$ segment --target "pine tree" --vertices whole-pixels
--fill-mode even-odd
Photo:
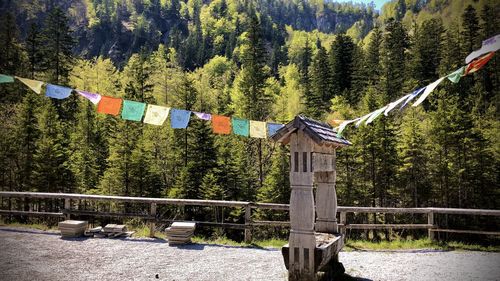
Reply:
[[[382,31],[376,26],[372,31],[372,35],[371,40],[368,45],[365,63],[366,70],[369,81],[372,85],[378,82],[379,77],[381,73],[381,61],[380,56],[383,37],[382,39]]]
[[[479,24],[479,20],[477,16],[476,11],[470,4],[465,10],[462,16],[462,22],[463,20],[462,27],[463,29],[462,34],[464,45],[464,54],[465,56],[476,49],[480,47],[479,32],[480,28]]]
[[[51,82],[64,85],[68,82],[67,80],[74,61],[72,50],[75,45],[75,41],[72,36],[72,31],[69,26],[67,17],[60,7],[56,7],[52,9],[47,17],[43,31],[44,45],[44,64]]]
[[[43,62],[44,58],[43,49],[43,38],[40,27],[35,23],[31,23],[25,43],[29,61],[29,66],[30,78],[34,79],[37,73],[43,70]]]
[[[386,55],[382,58],[383,64],[385,87],[386,90],[384,99],[384,103],[387,103],[400,96],[402,89],[403,89],[405,69],[405,52],[408,46],[408,36],[401,22],[390,19],[387,24],[384,36],[383,50]]]
[[[312,90],[304,95],[306,108],[306,114],[311,117],[316,119],[320,119],[323,113],[327,111],[329,107],[328,105],[332,97],[331,80],[330,71],[326,49],[320,45],[314,59],[311,71],[311,86]]]
[[[45,100],[38,117],[38,129],[40,136],[35,143],[36,150],[33,156],[34,163],[32,175],[32,182],[35,190],[41,192],[73,192],[72,187],[72,174],[68,167],[67,143],[64,137],[63,127],[59,121],[56,110],[52,105],[49,100]]]
[[[332,44],[329,55],[329,59],[332,77],[331,79],[333,92],[330,96],[339,95],[344,95],[352,105],[354,102],[355,98],[348,95],[351,88],[353,65],[353,54],[354,44],[349,36],[340,33]]]
[[[2,20],[0,22],[0,40],[3,44],[0,44],[0,72],[4,74],[13,75],[21,75],[22,73],[25,56],[24,51],[19,41],[19,31],[17,26],[15,22],[15,18],[13,14],[9,12],[2,16]]]
[[[419,86],[425,86],[435,81],[438,77],[439,67],[442,55],[441,54],[444,28],[441,21],[437,19],[433,19],[426,21],[424,21],[416,34],[414,40],[413,49],[413,67],[412,76],[419,82]]]

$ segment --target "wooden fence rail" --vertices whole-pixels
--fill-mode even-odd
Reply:
[[[156,198],[111,196],[59,193],[22,192],[14,192],[0,191],[0,206],[3,206],[3,198],[38,199],[53,199],[64,200],[64,209],[60,212],[40,212],[36,211],[0,210],[0,216],[54,216],[69,219],[72,215],[79,216],[83,215],[97,217],[119,217],[140,218],[147,221],[150,229],[150,235],[154,236],[155,223],[174,221],[157,218],[157,209],[159,205],[176,206],[198,206],[244,208],[245,224],[217,222],[195,221],[201,225],[239,229],[243,229],[246,243],[252,240],[252,228],[258,226],[289,227],[289,221],[260,221],[252,219],[252,210],[265,210],[288,211],[290,205],[286,204],[262,203],[239,201],[231,201],[184,199]],[[347,229],[369,230],[382,229],[427,229],[429,238],[434,239],[435,232],[448,232],[500,236],[500,231],[457,230],[451,229],[440,229],[433,218],[435,214],[469,215],[492,216],[500,217],[500,210],[476,209],[436,208],[396,208],[374,207],[353,207],[339,206],[337,210],[340,218],[340,232],[345,233]],[[349,224],[347,220],[347,213],[356,213],[427,214],[427,224]],[[72,200],[83,200],[149,204],[149,214],[97,212],[76,210],[72,209]]]

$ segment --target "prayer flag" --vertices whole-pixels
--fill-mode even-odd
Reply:
[[[14,78],[11,76],[0,74],[0,83],[10,83],[14,82]]]
[[[268,137],[272,136],[280,129],[286,125],[282,124],[272,123],[267,123],[268,135]]]
[[[119,115],[122,104],[122,100],[121,98],[117,98],[105,96],[101,96],[101,99],[97,107],[97,112],[116,116]]]
[[[45,96],[57,99],[64,99],[70,96],[72,89],[70,88],[60,86],[51,84],[47,84],[45,94]]]
[[[148,104],[147,109],[144,120],[142,121],[145,123],[156,125],[163,125],[163,124],[166,120],[168,116],[170,108],[166,107]]]
[[[387,105],[373,112],[365,123],[366,124],[368,124],[375,120],[378,116],[384,112],[388,106]]]
[[[136,101],[124,100],[123,102],[123,106],[121,114],[122,119],[134,121],[141,121],[146,105],[145,103],[137,102]]]
[[[407,99],[411,94],[408,94],[404,96],[396,101],[389,104],[384,112],[384,115],[387,116],[389,115],[387,114],[403,101]]]
[[[211,121],[211,114],[207,113],[199,112],[192,112],[200,119],[209,121],[210,119]]]
[[[467,64],[471,62],[473,60],[480,56],[488,53],[497,51],[500,47],[500,34],[490,38],[483,41],[481,49],[474,51],[466,57],[465,62]]]
[[[462,67],[446,76],[450,81],[454,83],[458,83],[459,81],[463,75],[465,71],[465,66],[462,66]]]
[[[357,119],[359,119],[355,125],[357,127],[359,127],[363,121],[364,121],[370,117],[373,112],[370,112],[370,113],[360,118]]]
[[[230,134],[231,132],[231,121],[230,117],[223,116],[219,115],[212,115],[212,128],[214,133],[221,134]]]
[[[44,83],[40,81],[23,78],[17,77],[15,77],[38,94],[41,94],[41,90]]]
[[[256,138],[266,138],[266,123],[261,121],[256,121],[250,120],[250,136]]]
[[[412,92],[405,101],[403,105],[401,106],[399,110],[401,110],[412,100],[426,89],[426,87],[424,87],[419,89],[418,89]]]
[[[232,117],[231,121],[232,123],[232,130],[234,134],[248,137],[249,135],[249,120],[245,119],[238,118],[236,117]]]
[[[430,84],[426,87],[424,92],[419,98],[412,106],[416,107],[417,106],[423,102],[426,98],[437,86],[444,78],[445,77],[442,77]]]
[[[342,124],[341,123],[337,130],[337,137],[341,137],[342,135],[343,130],[345,129],[348,124],[358,121],[361,118],[356,118],[356,119],[344,121]]]
[[[175,129],[186,129],[190,120],[191,111],[184,110],[178,109],[172,109],[170,114],[171,118],[171,127]]]
[[[464,74],[464,76],[477,71],[483,67],[493,56],[495,53],[496,52],[492,52],[488,54],[476,60],[475,60],[468,64]]]
[[[332,125],[339,125],[345,121],[346,120],[333,119],[328,122]]]
[[[97,105],[101,99],[101,95],[95,93],[91,93],[86,91],[80,90],[76,90],[77,93],[81,96],[87,99],[93,103],[95,105]]]

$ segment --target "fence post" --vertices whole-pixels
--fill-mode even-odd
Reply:
[[[153,217],[152,221],[151,219],[149,224],[150,232],[150,237],[153,238],[154,238],[155,230],[156,214],[156,210],[157,204],[155,203],[151,203],[150,210],[150,216]]]
[[[346,229],[347,224],[346,221],[346,212],[340,212],[340,224],[342,224],[341,231],[342,237],[343,235],[345,239]]]
[[[251,222],[252,224],[251,213],[251,203],[248,203],[245,207],[245,226],[244,239],[245,243],[250,243],[252,240],[252,227]]]
[[[71,200],[72,199],[66,198],[65,199],[64,207],[65,215],[65,219],[68,220],[70,219]]]
[[[428,215],[428,224],[430,225],[428,229],[428,238],[432,241],[434,241],[435,237],[434,236],[434,231],[433,233],[432,228],[434,228],[434,214],[433,212],[429,212]]]

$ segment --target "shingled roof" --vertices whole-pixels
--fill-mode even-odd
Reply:
[[[298,130],[302,130],[314,141],[318,144],[327,144],[331,143],[339,146],[343,146],[352,145],[349,141],[342,137],[337,137],[337,133],[332,126],[328,124],[305,117],[306,116],[298,115],[291,121],[282,128],[277,131],[274,135],[270,136],[272,140],[277,142],[288,143],[290,134]]]

